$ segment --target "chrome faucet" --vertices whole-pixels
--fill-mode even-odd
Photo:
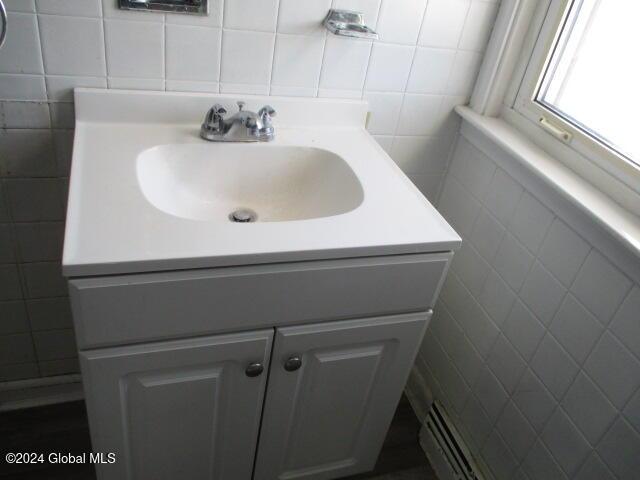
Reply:
[[[207,113],[201,128],[200,136],[204,139],[209,141],[228,142],[264,142],[273,140],[275,137],[275,130],[271,119],[276,115],[276,111],[270,106],[265,106],[256,113],[250,111],[244,110],[245,102],[237,101],[239,111],[229,118],[225,120],[224,116],[227,112],[225,108],[219,104],[214,105]]]

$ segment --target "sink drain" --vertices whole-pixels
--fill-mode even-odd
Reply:
[[[232,212],[229,216],[230,220],[237,223],[249,223],[254,222],[257,218],[257,214],[253,211],[249,209],[239,209]]]

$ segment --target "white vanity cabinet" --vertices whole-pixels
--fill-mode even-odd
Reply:
[[[225,480],[334,479],[373,469],[417,352],[452,254],[444,253],[395,256],[70,279],[71,295],[94,452],[116,453],[116,463],[96,465],[99,480]]]

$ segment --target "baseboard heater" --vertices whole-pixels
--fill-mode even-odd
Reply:
[[[464,442],[449,419],[444,409],[438,402],[434,401],[428,413],[420,432],[420,443],[438,476],[442,480],[485,480]]]

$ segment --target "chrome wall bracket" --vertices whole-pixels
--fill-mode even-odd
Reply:
[[[343,10],[331,9],[325,19],[323,23],[326,28],[335,35],[359,38],[374,39],[378,39],[378,34],[364,23],[364,19],[362,13],[353,11]]]
[[[201,15],[208,15],[208,0],[118,0],[119,9],[129,10],[148,11],[176,13],[183,13]]]

